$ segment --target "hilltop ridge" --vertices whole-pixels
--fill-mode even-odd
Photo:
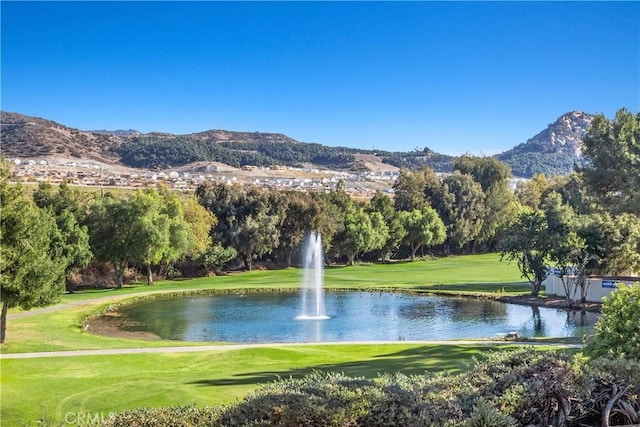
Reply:
[[[100,130],[86,131],[72,128],[47,119],[27,116],[17,113],[1,112],[2,154],[6,157],[30,158],[55,156],[94,160],[109,164],[149,169],[183,166],[190,163],[205,161],[217,162],[236,167],[247,165],[260,166],[297,166],[306,164],[337,170],[355,170],[375,168],[384,163],[392,167],[414,167],[427,166],[438,172],[447,172],[452,170],[455,157],[435,152],[427,147],[409,152],[395,152],[364,150],[345,147],[331,147],[318,144],[301,142],[280,133],[246,132],[215,129],[179,135],[160,132],[142,133],[136,130]],[[565,174],[573,170],[574,164],[582,164],[581,139],[587,130],[594,116],[580,111],[572,111],[562,115],[540,132],[525,142],[494,156],[510,165],[515,176],[529,177],[536,173]]]

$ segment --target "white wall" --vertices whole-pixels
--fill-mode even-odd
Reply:
[[[601,302],[603,297],[608,296],[622,283],[629,285],[633,285],[640,286],[640,278],[595,277],[587,279],[587,291],[586,300],[590,302]],[[566,294],[562,282],[560,278],[551,273],[543,283],[544,284],[547,295],[553,295],[565,298]],[[580,300],[580,290],[573,286],[573,293],[569,296],[573,300]],[[569,281],[573,285],[575,282],[575,276],[565,276],[565,281]]]

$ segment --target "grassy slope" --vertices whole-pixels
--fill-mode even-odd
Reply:
[[[481,346],[447,346],[396,344],[380,345],[304,346],[171,354],[100,356],[88,356],[69,358],[2,360],[2,425],[36,424],[42,407],[52,419],[62,423],[67,412],[110,412],[141,406],[182,405],[192,403],[200,405],[233,401],[258,385],[281,376],[300,375],[313,369],[333,370],[355,375],[375,376],[379,372],[419,373],[428,370],[459,370],[475,356],[488,349]],[[61,303],[82,303],[78,306],[8,321],[8,343],[2,346],[3,353],[54,350],[164,346],[185,344],[165,341],[135,341],[94,336],[82,330],[81,318],[106,304],[87,301],[92,298],[108,296],[117,297],[152,291],[293,287],[299,286],[300,270],[290,269],[279,271],[262,271],[219,277],[160,283],[152,287],[136,286],[117,291],[96,291],[63,296]],[[440,291],[465,292],[526,292],[530,288],[522,283],[516,266],[498,262],[496,254],[456,257],[421,262],[326,269],[325,278],[328,287],[434,289]]]

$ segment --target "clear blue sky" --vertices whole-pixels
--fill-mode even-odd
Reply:
[[[493,154],[525,141],[567,111],[578,110],[612,116],[621,106],[638,112],[640,104],[640,2],[189,2],[1,2],[1,44],[2,110],[48,118],[79,129],[129,129],[186,133],[215,129],[280,132],[303,142],[403,151],[426,146],[445,154]]]

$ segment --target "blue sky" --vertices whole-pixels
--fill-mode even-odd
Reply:
[[[214,129],[279,132],[304,142],[396,151],[427,147],[448,154],[495,154],[527,140],[566,111],[578,110],[611,116],[622,106],[635,112],[640,109],[640,2],[88,2],[1,2],[2,109],[46,118],[80,129],[129,129],[186,133]]]

